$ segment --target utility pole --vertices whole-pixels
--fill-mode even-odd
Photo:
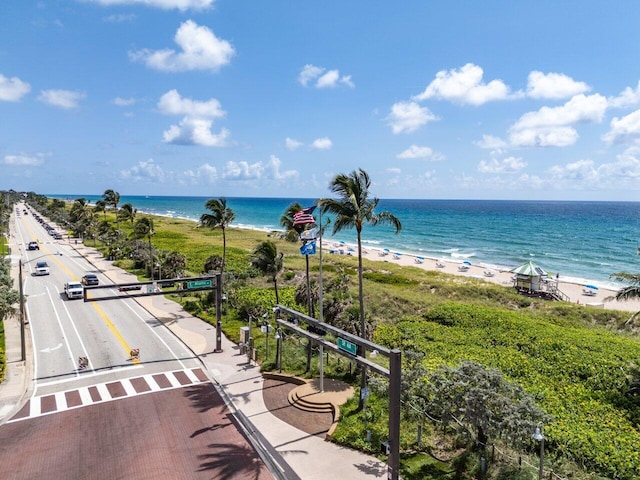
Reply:
[[[25,331],[24,304],[23,284],[22,271],[22,261],[23,260],[19,259],[19,306],[21,341],[21,361],[26,361],[26,354]]]

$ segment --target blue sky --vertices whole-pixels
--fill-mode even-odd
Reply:
[[[170,195],[300,197],[327,196],[329,180],[336,174],[364,168],[373,180],[372,194],[381,198],[616,200],[640,201],[640,1],[618,1],[378,1],[106,0],[0,1],[0,188],[51,194],[99,194],[111,188],[123,195]]]

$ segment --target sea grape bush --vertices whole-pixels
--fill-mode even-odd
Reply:
[[[545,426],[547,448],[611,478],[626,479],[640,478],[640,427],[634,419],[638,419],[637,403],[627,401],[629,364],[638,363],[640,342],[597,328],[592,329],[534,318],[524,313],[481,306],[449,302],[433,308],[422,317],[407,317],[394,324],[382,324],[376,329],[374,341],[390,347],[421,351],[425,356],[425,365],[430,372],[444,365],[454,366],[466,359],[500,370],[505,378],[521,385],[554,420]]]

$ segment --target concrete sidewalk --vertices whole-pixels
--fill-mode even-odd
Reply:
[[[187,313],[180,305],[161,296],[136,298],[139,304],[160,321],[178,337],[199,357],[210,374],[230,401],[232,407],[241,414],[272,448],[276,450],[302,480],[319,480],[341,478],[360,480],[382,479],[387,477],[387,466],[375,458],[350,449],[344,448],[302,431],[281,420],[269,412],[264,403],[262,392],[264,380],[257,365],[248,362],[246,355],[240,353],[239,348],[222,335],[222,352],[214,352],[216,335],[215,327]],[[0,386],[0,409],[9,407],[3,405],[3,399],[7,394],[8,405],[13,401],[22,401],[17,391],[22,389],[22,395],[27,396],[32,374],[30,366],[9,364],[8,380],[11,387],[5,390],[5,385]],[[115,283],[136,282],[136,277],[114,266],[95,250],[80,244],[69,245],[93,264],[95,268]],[[6,332],[8,341],[16,332]]]

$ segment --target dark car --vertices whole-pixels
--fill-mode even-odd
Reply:
[[[82,283],[85,285],[97,285],[99,284],[99,280],[97,276],[94,274],[89,274],[91,273],[84,275],[82,278]]]
[[[37,242],[33,241],[28,243],[28,250],[39,250],[39,246]]]

